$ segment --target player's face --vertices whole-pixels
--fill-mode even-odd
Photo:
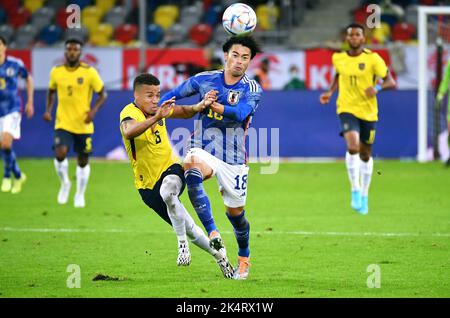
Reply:
[[[347,31],[347,36],[346,38],[349,44],[352,49],[358,49],[364,44],[365,40],[365,38],[363,32],[364,31],[359,28],[349,28]]]
[[[75,43],[69,43],[66,45],[65,52],[65,57],[68,63],[69,62],[71,64],[77,63],[80,59],[81,53],[81,47],[79,44]]]
[[[137,87],[134,93],[134,96],[138,107],[146,113],[152,115],[156,113],[158,108],[158,104],[160,100],[160,85],[148,85],[144,84]]]
[[[234,77],[240,77],[244,74],[248,67],[251,60],[251,50],[247,47],[243,46],[239,44],[234,44],[229,51],[224,54],[225,66],[225,71],[230,73]]]

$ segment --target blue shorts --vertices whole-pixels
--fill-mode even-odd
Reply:
[[[78,154],[83,154],[88,155],[92,153],[92,134],[77,134],[61,129],[55,129],[55,135],[53,149],[61,146],[65,146],[69,149],[73,146],[74,151]]]
[[[341,126],[341,130],[340,135],[343,136],[343,134],[349,131],[356,131],[359,133],[361,142],[367,145],[371,145],[375,142],[376,126],[376,121],[366,121],[358,118],[352,114],[348,113],[342,113],[338,115],[340,120]]]

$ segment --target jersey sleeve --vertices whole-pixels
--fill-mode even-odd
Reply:
[[[104,83],[99,74],[97,70],[93,67],[91,67],[91,85],[93,89],[96,93],[98,93],[103,89],[104,85]]]
[[[200,77],[197,75],[189,78],[180,85],[164,94],[160,100],[160,105],[167,100],[175,96],[176,100],[191,96],[196,94],[200,92],[199,91],[200,85],[199,86]]]
[[[57,88],[56,78],[55,77],[56,69],[54,66],[51,70],[50,75],[49,85],[49,89],[54,90],[58,89]]]
[[[18,74],[21,78],[26,79],[28,77],[29,73],[24,64],[22,60],[19,60],[18,63]]]
[[[136,121],[136,117],[137,117],[135,113],[131,107],[126,107],[121,111],[120,116],[120,123],[121,123],[126,120],[135,119]]]
[[[385,78],[387,75],[388,69],[385,62],[378,53],[373,53],[374,55],[374,71],[375,75],[381,78]]]

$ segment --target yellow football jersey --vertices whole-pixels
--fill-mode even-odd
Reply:
[[[121,131],[123,142],[125,147],[133,169],[135,180],[135,185],[137,189],[152,189],[161,176],[163,172],[175,163],[180,163],[181,161],[177,154],[173,150],[168,135],[165,123],[165,119],[162,119],[151,128],[147,129],[144,133],[132,139],[126,139]],[[120,123],[126,119],[133,119],[139,122],[145,121],[146,118],[144,114],[134,103],[130,103],[120,112]]]
[[[359,56],[350,56],[346,52],[334,53],[332,57],[332,62],[337,74],[339,74],[338,84],[339,92],[337,102],[337,113],[350,113],[360,119],[368,121],[378,121],[378,107],[376,97],[367,98],[364,91],[369,87],[375,86],[377,78],[386,78],[388,69],[383,59],[378,54],[365,48]]]
[[[92,134],[94,131],[94,126],[92,122],[88,124],[83,123],[87,114],[90,110],[93,91],[99,93],[102,89],[104,84],[96,69],[82,62],[79,67],[73,68],[63,65],[53,67],[50,73],[50,77],[49,88],[57,91],[58,100],[56,114],[55,129],[63,129],[76,134]]]

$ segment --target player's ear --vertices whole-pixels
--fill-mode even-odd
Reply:
[[[228,52],[224,52],[224,58],[225,64],[227,62],[228,56]]]

